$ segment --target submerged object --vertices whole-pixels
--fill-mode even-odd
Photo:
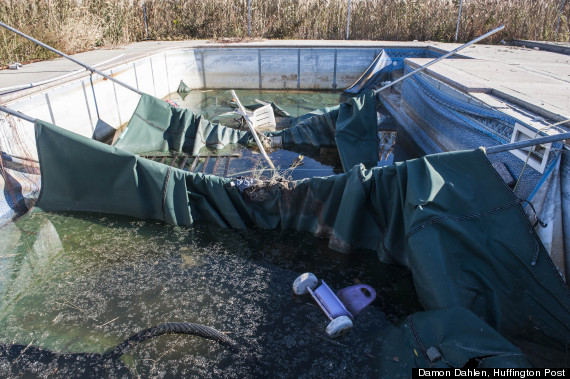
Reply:
[[[20,69],[22,66],[22,64],[18,62],[14,62],[16,63],[13,63],[8,66],[10,68],[8,69],[16,70]]]
[[[352,321],[356,315],[371,303],[376,297],[376,293],[372,287],[368,285],[359,284],[347,287],[338,291],[336,295],[324,281],[319,282],[315,275],[311,273],[304,273],[297,278],[293,284],[293,290],[296,295],[303,295],[309,293],[315,301],[331,321],[327,327],[326,332],[329,337],[334,338],[338,337],[346,333],[352,329],[353,325]]]
[[[90,353],[57,353],[37,346],[0,343],[0,375],[35,376],[49,370],[61,377],[82,378],[123,377],[130,377],[130,370],[118,359],[136,345],[155,337],[167,334],[183,334],[194,335],[213,340],[234,350],[239,351],[238,345],[224,334],[210,327],[187,322],[172,322],[161,324],[141,331],[130,337],[106,354]]]

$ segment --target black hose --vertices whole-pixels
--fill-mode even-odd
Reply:
[[[158,325],[144,330],[130,337],[120,344],[112,351],[102,356],[105,358],[117,359],[133,347],[142,342],[155,337],[167,334],[181,334],[194,335],[213,340],[231,348],[235,350],[239,350],[237,345],[229,338],[224,334],[208,326],[185,322],[171,322]]]

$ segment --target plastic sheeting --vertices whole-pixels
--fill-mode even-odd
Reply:
[[[498,176],[483,152],[478,150],[433,155],[381,168],[366,169],[361,165],[341,175],[290,182],[257,185],[240,192],[229,179],[199,174],[193,174],[143,159],[135,155],[71,133],[44,122],[37,121],[37,139],[42,171],[42,190],[38,206],[46,210],[98,211],[155,219],[186,226],[201,219],[223,227],[244,228],[277,228],[310,232],[329,239],[330,246],[338,250],[365,248],[375,250],[382,261],[406,265],[411,271],[419,300],[426,310],[444,310],[458,307],[465,308],[517,346],[541,346],[562,356],[570,339],[570,293],[529,223],[518,200]],[[465,358],[498,355],[492,364],[496,366],[512,364],[512,358],[502,359],[497,351],[510,351],[511,346],[495,340],[493,346],[465,352]],[[457,331],[470,330],[470,318],[449,317],[449,325],[441,326],[462,341],[466,334]],[[426,363],[416,359],[415,365],[422,366]]]
[[[0,227],[24,213],[33,206],[39,194],[40,179],[35,142],[34,131],[29,123],[8,117],[0,119]]]
[[[378,54],[372,63],[358,80],[353,84],[344,90],[345,93],[358,94],[362,93],[373,88],[383,81],[385,81],[394,67],[392,60],[386,51],[382,50],[381,54]]]
[[[529,197],[536,211],[536,216],[531,207],[527,206],[526,211],[531,219],[538,217],[546,226],[537,226],[536,231],[562,276],[567,281],[570,276],[570,215],[568,211],[570,207],[570,151],[562,150],[550,166],[538,188]]]

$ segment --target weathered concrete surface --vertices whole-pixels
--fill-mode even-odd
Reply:
[[[457,88],[469,93],[488,93],[507,100],[539,114],[557,120],[570,119],[570,56],[544,51],[511,46],[493,46],[478,45],[462,50],[461,54],[474,59],[465,60],[449,59],[429,67],[425,72]],[[423,65],[430,59],[407,59],[414,65]],[[460,45],[448,44],[432,44],[443,49],[452,49]]]
[[[537,48],[541,50],[544,50],[557,53],[570,55],[570,43],[566,42],[558,42],[540,41],[518,40],[511,41],[511,45],[529,48]]]

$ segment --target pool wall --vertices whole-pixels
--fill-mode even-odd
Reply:
[[[223,88],[248,89],[332,90],[345,88],[354,82],[371,63],[384,46],[358,48],[269,48],[242,47],[238,48],[193,48],[164,51],[142,58],[101,69],[111,76],[144,92],[159,98],[163,98],[176,91],[181,80],[192,89],[219,89]],[[0,96],[0,102],[13,109],[46,121],[88,137],[92,137],[99,118],[116,129],[128,122],[138,102],[139,95],[96,74],[90,76],[85,74],[82,78],[69,81],[62,84],[30,89]],[[400,53],[401,59],[414,56],[425,57],[434,56],[438,50],[421,47],[392,48]],[[17,150],[6,152],[16,154]]]
[[[409,58],[435,58],[445,51],[423,44],[401,46],[380,44],[355,47],[339,46],[279,46],[199,47],[171,49],[106,64],[99,69],[127,84],[155,97],[164,98],[176,91],[181,80],[192,89],[242,89],[341,90],[356,81],[384,48],[398,67],[415,68]],[[128,122],[139,100],[139,95],[97,74],[89,75],[86,71],[66,79],[0,96],[0,103],[35,118],[42,119],[79,134],[91,138],[98,129],[98,124],[106,124],[117,130]],[[411,85],[408,80],[393,93],[395,101],[391,101],[392,92],[385,95],[386,106],[402,127],[403,135],[407,135],[408,144],[414,147],[418,155],[482,146],[487,146],[484,141],[477,146],[452,139],[437,127],[443,120],[428,106],[416,102],[406,89]],[[37,159],[34,130],[29,123],[12,117],[0,116],[0,145],[7,154]],[[534,115],[518,111],[511,106],[500,102],[490,94],[465,92],[441,82],[440,79],[421,72],[420,77],[431,83],[441,94],[481,107],[507,112],[523,124],[532,126]],[[516,166],[522,165],[515,161]]]

